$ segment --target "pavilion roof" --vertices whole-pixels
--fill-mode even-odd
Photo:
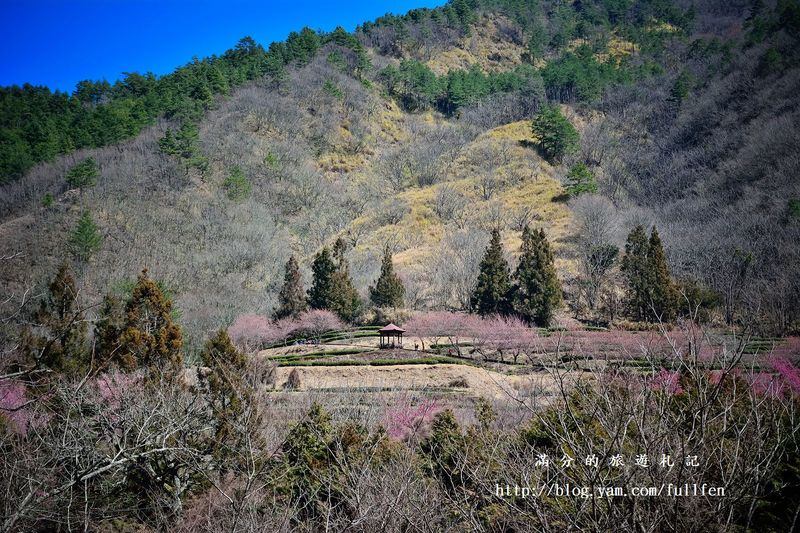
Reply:
[[[379,330],[379,333],[403,333],[406,331],[393,323],[390,323]]]

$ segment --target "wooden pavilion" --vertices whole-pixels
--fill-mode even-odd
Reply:
[[[378,330],[380,338],[380,348],[389,348],[402,347],[403,341],[403,335],[406,331],[395,324],[391,323],[386,326]]]

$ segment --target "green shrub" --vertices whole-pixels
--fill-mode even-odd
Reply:
[[[333,97],[340,100],[344,98],[344,94],[342,91],[332,80],[328,79],[324,83],[322,88],[324,92]]]
[[[565,189],[567,193],[570,197],[575,197],[584,193],[596,193],[598,189],[597,183],[594,175],[589,169],[585,163],[579,162],[572,166],[568,174]]]
[[[66,175],[66,182],[72,187],[84,189],[83,188],[94,186],[96,184],[99,173],[95,160],[91,156],[71,168]]]
[[[800,219],[800,199],[796,198],[791,198],[788,202],[788,213],[789,217],[796,219]]]
[[[247,199],[251,195],[252,186],[250,182],[244,174],[239,166],[235,166],[232,170],[230,175],[226,179],[223,185],[226,190],[229,199],[236,201]]]

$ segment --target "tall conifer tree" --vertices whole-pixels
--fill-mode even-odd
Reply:
[[[562,289],[555,270],[553,254],[549,243],[543,230],[532,230],[526,225],[522,233],[521,255],[518,266],[514,274],[513,302],[514,310],[525,320],[541,326],[549,325],[555,310],[562,301]]]
[[[132,369],[145,366],[154,376],[157,371],[173,378],[182,366],[183,360],[181,351],[183,342],[180,328],[172,321],[172,302],[163,293],[157,284],[149,276],[145,268],[139,276],[125,309],[125,321],[120,339],[119,361],[123,368]]]
[[[652,318],[656,320],[671,321],[675,316],[677,303],[676,290],[670,275],[665,253],[657,230],[653,226],[648,245],[648,260],[649,288]]]
[[[405,290],[401,280],[394,272],[391,252],[388,246],[385,249],[381,266],[381,273],[374,286],[370,288],[370,297],[372,304],[378,307],[390,307],[395,308],[402,307]]]
[[[302,284],[302,279],[298,264],[294,256],[291,255],[285,266],[284,284],[279,294],[279,305],[274,314],[275,318],[279,319],[287,317],[296,317],[307,309],[307,304]]]
[[[332,278],[336,270],[336,266],[331,257],[330,250],[326,247],[316,254],[312,266],[313,278],[311,287],[308,291],[308,305],[314,309],[331,309],[333,300],[333,283]]]
[[[637,225],[628,236],[625,247],[625,253],[622,260],[621,270],[625,276],[628,290],[627,305],[632,316],[637,320],[645,320],[649,315],[648,311],[650,302],[649,294],[648,269],[648,262],[647,258],[649,247],[648,239],[643,226]]]
[[[495,229],[492,232],[490,243],[480,264],[480,270],[476,286],[471,297],[471,310],[483,316],[493,314],[506,314],[512,311],[509,298],[511,286],[509,265],[504,257],[499,230]]]
[[[101,247],[102,241],[102,237],[98,230],[98,228],[88,211],[84,211],[70,237],[69,244],[73,255],[78,259],[85,262]]]
[[[125,326],[125,315],[123,302],[113,294],[107,294],[104,298],[99,317],[95,325],[95,332],[94,337],[96,358],[103,364],[110,361],[118,361],[120,346],[121,336]]]
[[[202,376],[203,381],[207,384],[210,400],[209,404],[213,412],[215,421],[215,455],[224,456],[234,432],[234,423],[243,412],[249,391],[245,386],[243,377],[246,371],[247,361],[246,356],[235,348],[225,329],[220,329],[215,336],[207,341],[201,354],[202,364],[210,370]]]
[[[315,309],[327,309],[332,311],[345,321],[353,322],[358,316],[361,309],[361,300],[349,274],[349,267],[345,257],[346,245],[342,239],[337,239],[333,248],[333,254],[326,248],[319,252],[312,263],[313,279],[312,286],[308,292],[308,304]]]
[[[627,305],[634,319],[644,321],[673,320],[677,302],[674,285],[671,279],[663,247],[657,230],[653,227],[649,241],[642,225],[635,228],[628,236],[621,268],[626,278],[628,289]]]
[[[85,371],[90,363],[89,352],[86,345],[87,331],[87,324],[84,311],[78,306],[78,296],[75,280],[69,266],[63,262],[49,286],[48,296],[42,301],[35,318],[39,326],[39,333],[28,335],[27,347],[38,364],[59,372],[78,373]]]
[[[361,312],[362,302],[349,273],[349,265],[345,257],[347,246],[343,239],[339,238],[334,245],[334,257],[336,264],[336,269],[332,277],[332,290],[333,300],[331,310],[335,312],[341,319],[351,323],[356,320]]]

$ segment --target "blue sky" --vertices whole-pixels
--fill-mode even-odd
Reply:
[[[284,39],[289,32],[307,26],[315,29],[330,30],[340,25],[350,31],[358,24],[388,12],[401,13],[413,8],[442,5],[445,0],[342,0],[338,1],[294,0],[290,2],[246,0],[211,1],[207,0],[141,0],[136,2],[119,0],[84,0],[64,1],[42,0],[0,0],[0,85],[30,83],[72,92],[77,81],[85,79],[106,79],[113,82],[124,72],[147,71],[164,74],[192,59],[220,53],[233,46],[239,38],[249,35],[265,46],[274,41]]]

